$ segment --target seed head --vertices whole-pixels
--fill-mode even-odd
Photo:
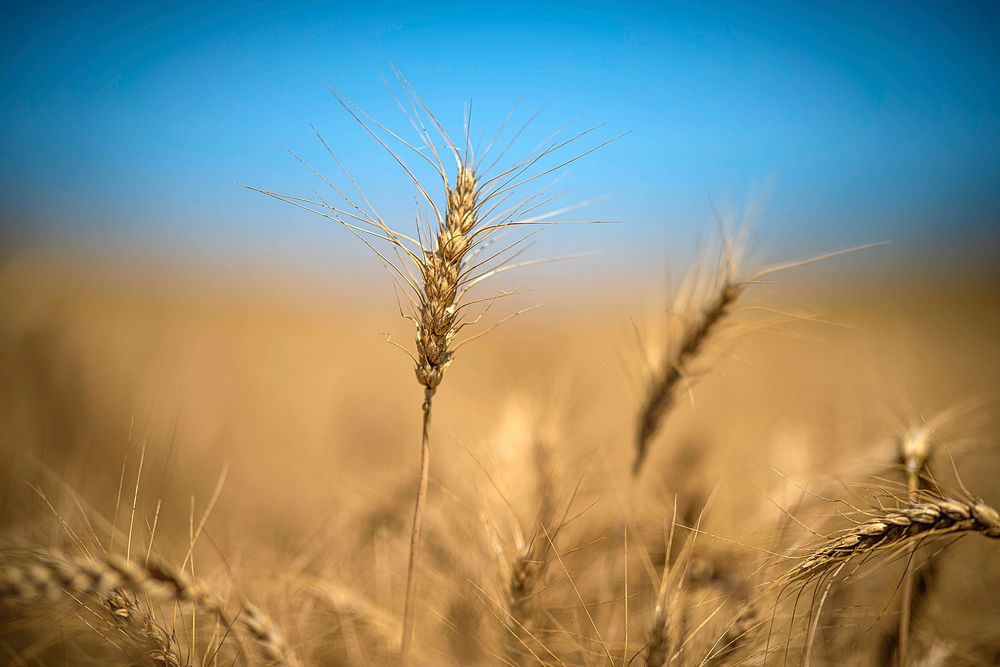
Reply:
[[[458,326],[458,300],[464,260],[471,246],[471,235],[476,224],[477,181],[472,169],[462,164],[458,170],[455,187],[447,192],[448,208],[433,249],[425,252],[422,263],[423,291],[417,319],[417,363],[415,371],[417,379],[431,394],[438,387],[454,355],[453,344]]]

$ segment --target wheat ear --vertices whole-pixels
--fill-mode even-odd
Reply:
[[[808,581],[826,574],[855,557],[902,549],[918,544],[918,540],[976,532],[991,538],[1000,538],[1000,512],[978,500],[967,502],[943,497],[929,493],[918,494],[922,502],[907,502],[892,510],[879,509],[872,512],[870,519],[852,528],[830,536],[827,540],[809,550],[802,560],[787,576],[791,580]]]
[[[645,651],[645,667],[664,667],[669,664],[683,632],[683,619],[673,618],[685,581],[691,561],[697,529],[700,528],[701,513],[696,522],[696,529],[693,537],[685,543],[677,559],[676,567],[672,567],[670,556],[673,550],[673,542],[677,520],[677,504],[675,500],[670,526],[665,535],[665,558],[657,589],[656,603],[652,620],[647,631]]]
[[[670,615],[672,599],[665,591],[661,591],[656,604],[652,621],[649,627],[646,641],[645,656],[645,666],[650,667],[663,667],[667,665],[676,645],[676,633],[671,631],[671,622]]]
[[[735,554],[720,554],[712,560],[700,560],[692,564],[689,580],[693,586],[702,586],[713,587],[725,593],[732,601],[737,609],[721,635],[712,647],[702,664],[709,665],[716,665],[728,663],[735,654],[750,643],[752,633],[760,623],[759,608],[753,599],[750,583],[734,573],[719,568],[721,564],[728,565],[735,560]]]
[[[745,251],[743,242],[732,243],[723,235],[722,243],[723,249],[717,265],[706,286],[698,270],[689,279],[688,292],[678,295],[677,315],[691,318],[684,323],[683,328],[662,359],[649,374],[637,420],[635,436],[636,451],[632,469],[633,476],[638,476],[648,455],[651,443],[676,400],[683,380],[687,377],[687,369],[691,362],[702,353],[707,342],[733,312],[735,304],[749,286],[770,275],[886,244],[874,243],[822,254],[765,268],[751,275],[739,277]],[[701,293],[707,294],[699,309],[693,313],[688,312],[692,301],[697,299]]]
[[[650,378],[639,413],[636,434],[636,453],[633,465],[633,476],[639,473],[648,454],[651,441],[659,429],[667,413],[675,402],[680,383],[685,376],[685,370],[690,361],[700,353],[711,334],[727,316],[738,298],[745,289],[745,284],[737,281],[727,270],[720,279],[716,293],[696,319],[685,328],[676,352],[663,361]]]
[[[254,605],[244,602],[240,619],[241,624],[255,641],[263,657],[271,667],[297,667],[299,663],[283,635],[270,618]]]
[[[566,507],[561,519],[556,516],[557,510],[553,490],[553,470],[549,448],[546,442],[536,437],[532,444],[538,508],[535,517],[532,537],[520,545],[512,562],[505,598],[506,615],[511,622],[508,626],[506,649],[508,659],[517,664],[523,664],[530,656],[532,663],[537,662],[537,654],[530,649],[528,642],[533,640],[540,644],[535,633],[539,618],[538,602],[539,586],[544,580],[552,544],[544,535],[550,534],[554,539],[560,532],[572,501]]]
[[[222,600],[190,581],[182,571],[167,563],[152,561],[144,564],[111,555],[96,557],[92,560],[70,556],[57,549],[31,553],[27,560],[6,560],[0,571],[0,601],[11,601],[58,597],[64,591],[85,595],[112,596],[125,591],[159,600],[191,603],[219,618],[225,625],[229,624]],[[254,638],[271,666],[297,667],[298,662],[271,621],[252,605],[244,605],[244,611],[238,619],[240,625]]]
[[[147,595],[155,599],[197,603],[211,610],[220,609],[220,603],[200,587],[193,584],[176,568],[152,561],[146,565],[114,556],[95,557],[93,561],[67,555],[58,550],[51,549],[31,554],[26,562],[7,561],[0,571],[0,599],[12,600],[59,596],[64,590],[85,594],[108,594],[122,590]]]
[[[125,593],[117,591],[102,598],[102,602],[109,611],[114,624],[128,636],[138,643],[143,655],[158,667],[181,667],[183,663],[180,648],[174,634],[167,631],[139,602],[138,596],[132,597]]]

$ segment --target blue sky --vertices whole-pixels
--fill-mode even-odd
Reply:
[[[489,133],[517,102],[520,118],[545,107],[534,127],[537,139],[556,129],[606,123],[602,137],[630,130],[629,136],[573,165],[559,185],[569,188],[566,203],[602,196],[585,215],[625,221],[621,226],[549,230],[543,251],[600,249],[617,258],[664,255],[705,231],[712,199],[723,211],[768,194],[759,234],[768,245],[791,252],[891,238],[897,243],[995,245],[1000,225],[1000,48],[995,37],[1000,14],[996,4],[827,3],[264,3],[55,5],[42,2],[2,10],[0,36],[5,44],[0,95],[0,207],[5,237],[53,243],[82,242],[116,252],[267,258],[295,264],[361,256],[356,240],[319,220],[237,187],[237,181],[308,196],[316,180],[282,150],[297,150],[324,172],[336,174],[309,129],[314,123],[360,179],[373,201],[404,228],[413,224],[414,192],[398,169],[336,103],[324,84],[338,88],[378,119],[404,131],[407,127],[385,86],[395,62],[449,127],[460,135],[464,104],[473,100],[475,129]]]

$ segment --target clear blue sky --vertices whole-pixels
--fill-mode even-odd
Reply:
[[[251,3],[100,3],[91,7],[34,2],[0,10],[3,86],[0,90],[0,240],[23,237],[56,243],[79,240],[114,250],[264,256],[294,261],[361,252],[354,238],[288,207],[236,187],[238,181],[308,196],[316,181],[281,149],[287,145],[334,174],[308,128],[314,123],[360,177],[374,200],[405,227],[412,223],[414,190],[323,87],[330,84],[397,129],[407,127],[384,86],[396,62],[450,127],[460,133],[463,104],[472,98],[479,130],[492,130],[516,101],[524,115],[546,104],[537,132],[606,122],[606,135],[630,130],[630,136],[573,166],[565,179],[570,201],[602,195],[588,215],[624,220],[627,225],[584,229],[563,246],[602,249],[619,257],[662,251],[705,230],[710,198],[738,206],[770,183],[761,235],[772,245],[796,250],[877,240],[980,243],[1000,236],[1000,4],[994,3],[684,3]]]

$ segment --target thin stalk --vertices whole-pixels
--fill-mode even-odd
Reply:
[[[416,497],[410,545],[403,624],[400,653],[402,666],[408,664],[412,640],[414,617],[414,608],[416,588],[415,571],[421,547],[422,526],[428,487],[430,455],[429,431],[431,416],[432,399],[436,390],[432,387],[425,387],[425,394],[422,407],[423,413],[423,420],[420,465],[420,475]]]
[[[919,610],[915,609],[923,602],[920,598],[927,596],[927,585],[929,581],[927,568],[932,567],[929,562],[923,564],[923,568],[918,572],[913,566],[918,544],[914,543],[906,549],[899,622],[895,637],[890,636],[886,638],[895,650],[895,664],[902,666],[907,664],[908,647],[913,619]],[[898,442],[898,463],[902,465],[908,493],[908,499],[911,504],[917,503],[924,486],[922,476],[931,455],[931,428],[927,423],[915,428],[911,428]],[[891,653],[887,658],[891,659]]]
[[[913,592],[914,584],[914,570],[912,566],[912,562],[918,544],[914,543],[909,548],[905,563],[905,570],[902,591],[901,610],[898,635],[897,664],[901,667],[907,665],[907,650],[912,613]],[[909,499],[911,503],[917,503],[920,486],[919,471],[908,467],[906,474]]]

